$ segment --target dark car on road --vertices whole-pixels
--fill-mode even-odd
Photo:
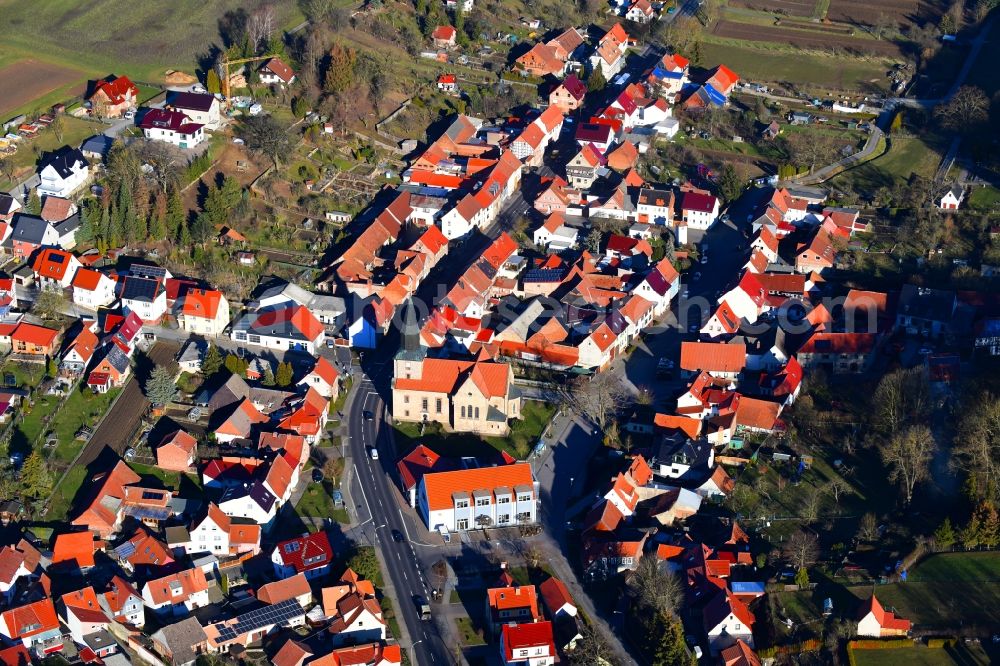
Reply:
[[[403,535],[398,529],[392,529],[391,533],[393,540],[397,542],[401,542],[405,539]]]

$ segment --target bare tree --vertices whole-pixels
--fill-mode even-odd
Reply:
[[[628,402],[629,394],[623,385],[620,378],[609,372],[604,372],[589,378],[582,378],[574,385],[573,394],[573,400],[577,409],[595,421],[602,429],[606,427],[611,417]]]
[[[832,162],[839,158],[835,154],[835,147],[831,138],[824,136],[816,136],[812,134],[798,133],[790,136],[786,141],[793,161],[801,166],[808,166],[810,173],[815,169],[816,165],[828,161]]]
[[[917,422],[925,417],[930,402],[929,387],[920,368],[898,370],[885,375],[879,383],[873,396],[876,427],[886,436],[897,432],[906,425]]]
[[[273,6],[269,4],[264,4],[251,13],[247,20],[246,29],[247,38],[251,48],[256,52],[256,50],[270,40],[276,28],[276,18]]]
[[[878,522],[875,514],[869,512],[864,514],[861,519],[859,524],[858,537],[861,541],[870,542],[875,540],[878,535]]]
[[[833,498],[835,503],[839,505],[841,495],[846,495],[851,493],[852,489],[843,479],[836,477],[829,482],[825,487],[825,489]]]
[[[650,553],[643,556],[640,560],[635,571],[629,579],[629,584],[643,604],[669,616],[674,615],[683,602],[684,590],[678,578],[674,575],[660,568],[660,564],[655,554]]]
[[[898,29],[898,25],[892,17],[881,11],[872,26],[871,31],[878,41],[890,35],[890,33]]]
[[[885,442],[880,451],[883,461],[890,469],[889,479],[899,483],[907,504],[911,503],[914,487],[921,481],[929,476],[930,464],[936,448],[933,433],[925,426],[911,426],[897,433]]]
[[[609,666],[617,666],[618,662],[605,638],[593,624],[585,621],[580,623],[580,637],[574,650],[569,653],[570,663],[580,666],[592,666],[596,664],[605,664]]]
[[[166,193],[171,187],[179,183],[181,168],[186,159],[179,148],[164,142],[147,140],[142,139],[130,143],[127,148],[134,151],[141,163],[150,166],[151,170],[146,171],[148,176],[162,192]]]
[[[815,563],[819,553],[818,537],[812,533],[802,530],[793,533],[782,549],[785,559],[797,569],[805,568]]]
[[[986,394],[969,409],[965,413],[954,441],[954,456],[951,461],[952,465],[972,476],[980,488],[997,488],[1000,481],[1000,398],[992,394]]]
[[[947,103],[942,104],[935,108],[934,115],[943,126],[954,131],[965,133],[975,132],[989,118],[990,100],[981,88],[973,86],[961,86]]]

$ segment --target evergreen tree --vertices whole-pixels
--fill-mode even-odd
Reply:
[[[954,545],[956,539],[956,535],[951,522],[950,518],[946,517],[939,527],[935,531],[933,537],[936,545],[939,549],[948,550]]]
[[[34,215],[39,215],[41,211],[41,202],[37,190],[32,190],[25,208],[27,213]]]
[[[592,92],[602,90],[606,85],[606,80],[600,67],[595,67],[587,80],[587,90]]]
[[[981,522],[978,513],[974,512],[970,518],[969,523],[960,531],[959,538],[964,548],[969,549],[974,549],[980,545]]]
[[[796,573],[795,578],[795,584],[801,589],[808,588],[810,582],[807,569],[805,567],[801,567]]]
[[[209,378],[218,372],[223,366],[223,358],[220,350],[214,343],[210,343],[201,364],[201,373],[205,378]]]
[[[357,55],[355,51],[338,43],[333,46],[328,57],[328,64],[324,79],[324,91],[333,95],[338,95],[347,91],[354,83],[356,59]]]
[[[77,231],[76,236],[77,242],[81,244],[92,243],[96,243],[98,238],[97,229],[100,223],[100,217],[101,213],[99,205],[96,199],[92,198],[87,198],[82,203],[80,213],[81,224]]]
[[[174,380],[173,373],[166,367],[162,365],[156,365],[145,385],[145,395],[153,404],[165,405],[172,401],[176,398],[178,392]]]
[[[209,93],[216,94],[221,92],[221,81],[219,76],[214,67],[206,73],[206,88]]]
[[[165,221],[167,232],[171,234],[176,242],[181,243],[185,227],[186,217],[182,201],[178,190],[175,188],[170,191],[167,203]]]
[[[683,626],[677,618],[667,616],[662,613],[657,613],[654,633],[650,633],[650,638],[654,640],[658,639],[654,649],[653,666],[695,666],[697,661],[689,650],[685,640]]]
[[[275,376],[270,364],[266,364],[264,371],[264,374],[262,382],[264,386],[271,387],[276,386],[276,381]]]
[[[293,380],[293,368],[290,362],[283,362],[278,365],[275,382],[278,386],[283,388],[291,385]]]
[[[227,354],[225,361],[225,366],[232,374],[240,376],[245,376],[249,363],[245,360],[234,354]]]
[[[726,203],[732,202],[739,197],[743,190],[744,185],[733,165],[727,162],[722,169],[720,174],[718,183],[719,187],[719,192]]]
[[[22,465],[19,476],[22,490],[25,496],[32,498],[48,497],[52,491],[53,481],[45,460],[37,450],[29,455]]]
[[[148,238],[154,242],[166,239],[167,235],[167,227],[166,223],[167,213],[167,196],[161,191],[157,191],[154,200],[148,227]]]
[[[203,247],[211,236],[213,231],[213,224],[210,215],[206,212],[201,212],[196,216],[194,221],[190,226],[190,236],[192,241]]]

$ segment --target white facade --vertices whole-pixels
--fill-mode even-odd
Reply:
[[[449,531],[464,531],[478,528],[482,521],[477,522],[480,516],[488,516],[490,525],[499,527],[535,523],[537,519],[537,483],[532,491],[523,490],[516,492],[512,489],[494,489],[495,495],[487,490],[481,497],[476,497],[471,492],[468,498],[454,500],[451,508],[430,511],[423,480],[421,480],[417,500],[419,511],[429,529],[436,530],[442,527]]]
[[[166,312],[166,291],[160,290],[158,295],[151,300],[139,299],[122,299],[122,305],[132,312],[135,312],[144,322],[160,320]]]
[[[293,349],[315,354],[322,345],[325,338],[325,332],[321,330],[315,339],[304,341],[279,335],[269,335],[263,332],[255,331],[233,330],[229,336],[234,341],[282,351]]]
[[[743,640],[748,646],[753,647],[753,637],[751,628],[745,624],[734,614],[730,613],[715,626],[707,629],[708,639],[711,651],[715,653],[732,645],[738,640]]]
[[[230,306],[224,295],[220,295],[216,313],[214,318],[196,316],[179,312],[177,316],[178,323],[181,329],[193,334],[208,336],[218,336],[222,334],[230,322]]]
[[[213,98],[210,108],[206,111],[184,107],[185,106],[174,105],[176,109],[183,112],[194,123],[204,125],[208,130],[218,129],[222,124],[222,118],[219,100]]]
[[[707,230],[717,220],[719,212],[719,203],[718,199],[714,199],[714,208],[710,211],[699,211],[686,209],[682,211],[683,217],[687,224],[691,229],[702,230]]]
[[[228,555],[230,548],[228,530],[216,524],[209,514],[196,526],[190,530],[190,541],[183,545],[187,554],[208,552],[218,555]]]
[[[40,182],[37,188],[37,192],[40,197],[49,196],[68,198],[86,182],[89,174],[89,167],[77,164],[67,177],[63,178],[52,165],[47,165],[40,173]]]
[[[270,510],[266,510],[251,497],[246,494],[226,500],[220,501],[219,508],[228,516],[232,517],[247,518],[261,525],[266,525],[275,517],[277,505],[276,501],[272,503]]]
[[[72,298],[74,304],[81,307],[95,311],[100,308],[111,304],[115,299],[115,282],[106,275],[101,274],[96,288],[92,290],[74,286]]]
[[[143,130],[145,138],[152,140],[161,141],[178,147],[182,149],[192,148],[202,143],[205,139],[204,129],[202,125],[198,124],[193,125],[198,128],[190,133],[186,133],[168,128],[161,127],[147,128]]]

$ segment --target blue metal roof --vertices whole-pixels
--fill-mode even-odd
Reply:
[[[709,100],[714,104],[721,106],[725,106],[727,99],[725,95],[718,91],[710,84],[705,84],[704,89],[706,92]]]
[[[765,582],[749,581],[743,582],[730,582],[731,591],[735,594],[763,594],[765,591]]]

